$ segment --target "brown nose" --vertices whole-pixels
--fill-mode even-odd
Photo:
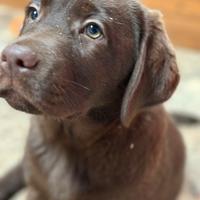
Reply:
[[[37,66],[38,62],[38,59],[36,53],[34,52],[28,47],[15,44],[15,45],[8,46],[2,53],[2,61],[7,62],[13,69],[14,67],[23,68],[32,69]]]

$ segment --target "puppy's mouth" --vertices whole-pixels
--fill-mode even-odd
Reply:
[[[0,61],[0,97],[4,98],[12,108],[28,113],[33,114],[43,114],[54,117],[64,119],[73,117],[81,113],[85,113],[88,108],[88,101],[91,91],[89,89],[74,81],[67,81],[65,80],[61,82],[60,73],[53,77],[47,78],[49,76],[42,75],[40,70],[37,71],[25,69],[12,68],[8,63]],[[39,78],[37,76],[39,72]]]
[[[34,106],[22,95],[18,93],[14,86],[15,85],[16,85],[14,80],[13,79],[12,71],[6,62],[0,62],[0,97],[4,98],[12,107],[18,110],[29,113],[34,114],[40,114],[40,111]]]
[[[8,90],[6,90],[0,91],[0,97],[4,98],[8,103],[9,105],[15,109],[28,113],[33,114],[41,114],[41,112],[34,106],[30,103],[23,97],[18,94],[12,89]]]

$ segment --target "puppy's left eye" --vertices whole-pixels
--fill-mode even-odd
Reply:
[[[30,17],[33,21],[37,19],[39,16],[39,12],[37,8],[30,6],[27,11],[27,16]]]
[[[98,24],[94,23],[89,23],[85,28],[85,34],[89,37],[93,39],[97,39],[103,36],[103,32],[101,28]]]

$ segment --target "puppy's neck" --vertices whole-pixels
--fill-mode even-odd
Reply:
[[[127,181],[141,174],[140,172],[149,169],[150,165],[154,165],[151,169],[155,170],[155,160],[156,160],[162,156],[165,149],[165,138],[166,118],[164,110],[160,107],[156,108],[152,108],[138,116],[130,129],[125,129],[121,124],[118,118],[109,122],[104,123],[96,122],[89,115],[70,121],[57,121],[51,118],[43,117],[36,117],[32,125],[31,133],[29,137],[28,150],[36,162],[40,163],[40,171],[46,170],[50,175],[52,171],[51,165],[56,169],[63,174],[66,170],[68,174],[70,169],[73,176],[73,180],[68,180],[74,189],[74,181],[84,185],[90,184],[90,186],[97,185],[101,187],[113,186],[117,182],[127,183]],[[64,169],[64,172],[58,168],[64,165],[68,166]],[[103,179],[100,177],[108,177],[108,179]],[[161,126],[156,126],[158,122]],[[116,173],[118,174],[116,182]],[[148,130],[150,126],[152,130]],[[47,162],[43,161],[47,158]],[[49,163],[46,167],[45,163]],[[130,170],[132,175],[130,177]],[[152,155],[154,156],[152,160]]]
[[[102,137],[108,132],[119,127],[120,126],[119,113],[116,109],[112,110],[105,107],[96,108],[92,109],[84,116],[77,117],[74,119],[58,120],[44,116],[40,116],[34,117],[32,127],[38,127],[38,133],[42,139],[44,143],[51,144],[62,143],[66,148],[70,148],[81,149],[87,148],[93,144]]]

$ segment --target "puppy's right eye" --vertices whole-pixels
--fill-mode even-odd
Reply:
[[[86,26],[84,31],[86,35],[92,39],[96,39],[100,38],[103,34],[103,32],[100,26],[97,24],[93,22],[90,23],[86,25],[88,26]]]
[[[33,20],[33,21],[37,19],[39,17],[39,13],[38,9],[32,6],[30,6],[27,11],[27,16]]]

